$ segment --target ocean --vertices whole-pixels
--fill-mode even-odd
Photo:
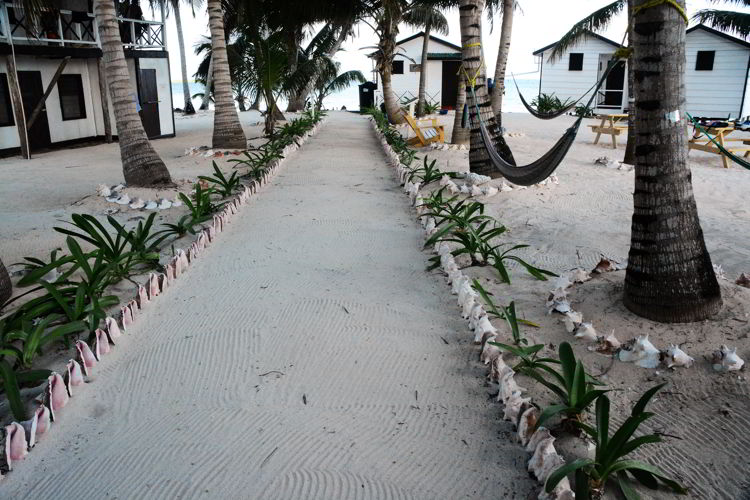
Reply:
[[[359,104],[358,89],[357,85],[353,85],[345,90],[330,96],[324,100],[324,106],[330,109],[339,109],[343,106],[350,110],[355,110],[359,108]],[[512,79],[506,79],[506,93],[503,103],[503,110],[507,112],[527,112],[521,102],[517,91]],[[519,88],[529,103],[538,94],[538,79],[517,79]],[[173,82],[172,86],[173,108],[182,108],[184,104],[181,82]],[[203,92],[203,85],[193,82],[189,84],[191,95]],[[200,98],[194,98],[192,104],[197,108],[200,104]],[[280,103],[283,109],[285,103]]]

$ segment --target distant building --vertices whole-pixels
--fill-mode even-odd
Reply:
[[[59,14],[44,15],[33,25],[14,4],[0,1],[0,153],[8,154],[19,150],[20,143],[11,102],[8,74],[8,58],[15,58],[24,111],[27,121],[48,88],[63,59],[70,57],[57,83],[52,89],[40,113],[28,131],[31,152],[105,137],[102,99],[109,101],[108,88],[103,97],[100,88],[98,65],[103,64],[98,32],[89,0],[59,0]],[[120,11],[130,15],[119,19],[125,54],[134,91],[133,99],[137,104],[146,133],[151,138],[175,136],[169,61],[166,48],[164,16],[162,11],[160,20],[144,20],[138,7],[134,4],[128,9],[122,6]],[[109,104],[112,133],[116,135],[113,107]]]
[[[703,25],[697,25],[687,30],[686,43],[686,111],[696,116],[727,117],[741,117],[750,114],[748,75],[750,68],[750,43]],[[555,63],[548,59],[557,41],[532,53],[539,58],[540,68],[539,93],[554,94],[564,100],[568,98],[576,99],[592,87],[601,76],[614,52],[621,44],[591,32],[587,38],[568,50]],[[618,113],[628,108],[627,67],[623,61],[611,71],[595,102],[597,113]]]
[[[461,47],[431,35],[427,58],[428,74],[426,85],[427,102],[437,102],[443,109],[454,109],[456,101],[459,77],[458,73],[461,62]],[[425,32],[420,32],[407,38],[397,41],[397,51],[394,57],[392,83],[394,93],[401,100],[413,99],[418,97],[420,74],[420,66]],[[376,104],[383,101],[381,85],[376,92]]]

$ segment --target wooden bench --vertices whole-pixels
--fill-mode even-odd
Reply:
[[[444,127],[438,124],[437,119],[425,120],[416,120],[410,115],[405,113],[404,117],[409,125],[415,133],[416,137],[407,140],[407,144],[426,146],[434,142],[444,143]],[[419,124],[421,122],[430,122],[430,126],[423,126]]]
[[[594,144],[598,144],[599,141],[602,134],[609,135],[612,137],[612,143],[613,149],[617,149],[617,141],[616,137],[621,134],[622,131],[628,129],[627,124],[619,123],[623,120],[627,120],[628,116],[627,114],[612,114],[608,115],[597,115],[596,118],[601,120],[598,125],[588,125],[592,130],[592,132],[597,134],[595,139]]]
[[[705,129],[707,133],[714,137],[715,140],[731,153],[743,153],[746,158],[750,153],[750,147],[735,147],[727,145],[728,142],[741,142],[745,145],[750,145],[750,139],[729,139],[726,137],[737,129],[728,126],[726,127],[711,127]],[[728,159],[713,143],[710,139],[704,137],[700,134],[691,138],[688,142],[688,152],[693,149],[710,153],[717,154],[721,156],[724,168],[729,168],[729,163]]]

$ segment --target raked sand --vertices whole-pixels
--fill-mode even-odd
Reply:
[[[425,272],[427,254],[421,252],[423,238],[367,121],[356,115],[334,112],[318,134],[284,164],[280,174],[232,223],[218,243],[203,253],[190,272],[150,308],[96,369],[96,381],[78,389],[51,431],[0,485],[0,498],[57,499],[394,499],[525,498],[534,485],[524,470],[525,452],[510,436],[511,426],[502,421],[500,408],[491,401],[469,337],[441,277]]]

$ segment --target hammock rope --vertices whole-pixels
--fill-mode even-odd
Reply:
[[[719,150],[723,154],[737,164],[750,171],[750,162],[741,157],[737,156],[733,153],[729,151],[723,146],[702,127],[699,122],[688,113],[686,111],[686,115],[690,119],[694,127],[711,141]]]
[[[552,148],[540,158],[530,164],[522,166],[517,166],[506,161],[498,151],[480,113],[474,87],[470,88],[480,128],[481,137],[493,165],[507,180],[514,184],[528,186],[538,183],[550,176],[562,162],[573,143],[584,117],[579,116]],[[586,106],[590,107],[597,95],[598,90],[605,81],[611,69],[620,61],[613,58],[609,63],[606,70],[596,85],[595,89]]]

